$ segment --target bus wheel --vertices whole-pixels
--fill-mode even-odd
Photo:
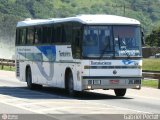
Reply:
[[[74,88],[73,77],[72,73],[70,72],[68,76],[68,92],[70,96],[74,96],[75,94]]]
[[[32,82],[32,75],[30,67],[29,67],[26,72],[26,77],[27,87],[30,89],[34,89],[35,87],[35,86]]]
[[[27,69],[26,77],[27,87],[32,90],[37,89],[37,90],[42,89],[43,86],[42,85],[34,84],[32,82],[32,75],[30,67]]]
[[[114,89],[115,95],[117,96],[121,96],[121,97],[125,95],[126,93],[126,89]]]

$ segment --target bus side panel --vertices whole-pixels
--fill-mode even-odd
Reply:
[[[26,49],[25,51],[25,46],[17,46],[16,49],[16,77],[21,81],[25,81],[25,69],[26,65],[25,61],[26,61],[25,55]]]
[[[75,73],[74,72],[75,76],[75,81],[76,85],[75,90],[80,91],[84,90],[82,88],[82,76],[81,78],[82,74],[82,67],[80,61],[76,64]]]
[[[55,71],[56,73],[55,78],[57,81],[57,86],[60,87],[65,88],[65,72],[67,68],[70,68],[72,72],[74,83],[74,90],[79,90],[77,91],[81,90],[80,81],[77,81],[77,63],[75,59],[74,61],[72,54],[71,45],[57,45],[56,48],[56,60]]]
[[[56,87],[63,88],[65,88],[65,72],[67,68],[70,68],[72,72],[74,83],[74,90],[79,91],[83,90],[81,88],[81,82],[80,71],[81,69],[79,64],[78,67],[76,63],[56,63],[54,69],[55,67],[54,72],[55,70],[54,75],[55,73],[54,78],[57,82],[56,83]]]
[[[65,67],[63,63],[60,63],[56,62],[54,66],[54,80],[56,80],[56,87],[63,88],[65,88]]]
[[[24,61],[19,61],[19,69],[20,73],[19,71],[20,75],[19,80],[25,82],[26,80],[25,76],[26,78],[25,74],[26,62]]]
[[[54,86],[51,84],[54,84],[55,86],[56,82],[53,78],[54,72],[54,63],[52,62],[41,62],[35,61],[33,65],[34,82],[38,84],[47,85]]]
[[[30,64],[32,72],[33,76],[32,74],[32,79],[33,83],[35,83],[45,85],[55,84],[57,82],[53,81],[54,69],[55,53],[55,46],[47,45],[49,46],[45,45],[47,46],[30,46],[26,47],[26,58],[28,61],[32,61],[32,64]]]

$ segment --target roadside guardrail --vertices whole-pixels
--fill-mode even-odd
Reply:
[[[0,63],[1,69],[4,69],[4,66],[9,66],[11,70],[11,67],[14,67],[15,65],[15,60],[5,59],[1,59],[0,57]]]
[[[158,89],[160,89],[160,71],[153,71],[155,72],[151,71],[143,71],[142,75],[143,73],[143,78],[149,78],[158,79]]]

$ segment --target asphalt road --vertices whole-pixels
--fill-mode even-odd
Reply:
[[[160,114],[160,90],[156,89],[149,88],[145,88],[145,87],[140,90],[136,90],[132,89],[128,90],[125,97],[115,97],[113,90],[106,91],[102,90],[98,90],[81,93],[79,93],[74,97],[69,97],[65,91],[65,90],[54,88],[45,87],[41,90],[36,91],[28,90],[26,86],[26,83],[20,82],[16,79],[13,72],[8,72],[0,71],[0,114],[4,115],[7,114],[7,115],[18,114],[19,119],[23,114],[23,118],[29,119],[30,115],[35,118],[39,117],[39,120],[44,120],[44,117],[48,117],[48,120],[53,119],[60,120],[71,119],[69,120],[75,119],[78,115],[82,120],[97,119],[101,117],[106,118],[105,114],[123,114],[122,118],[124,119],[124,115],[129,114],[156,114],[154,115]],[[114,115],[115,119],[120,119],[119,116]],[[157,118],[160,119],[160,116]],[[16,118],[16,116],[12,116]],[[1,116],[0,119],[1,120]]]

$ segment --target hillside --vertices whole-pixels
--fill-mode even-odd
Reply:
[[[44,18],[63,17],[74,16],[78,14],[113,14],[118,15],[125,16],[137,19],[141,22],[146,34],[149,34],[155,26],[160,26],[160,0],[1,0],[0,3],[0,43],[3,47],[2,43],[5,44],[11,43],[11,45],[14,45],[15,26],[16,26],[17,21],[23,20],[26,18]],[[12,48],[13,46],[9,47]]]

